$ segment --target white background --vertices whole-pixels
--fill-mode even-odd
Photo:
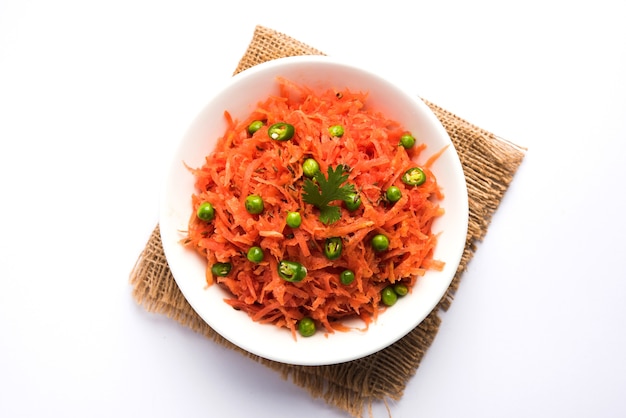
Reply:
[[[156,223],[161,180],[172,149],[200,108],[233,72],[258,23],[283,32],[334,56],[353,60],[401,80],[418,94],[479,126],[528,148],[527,155],[474,257],[436,339],[401,400],[391,404],[392,417],[620,417],[626,415],[626,243],[625,197],[626,119],[626,2],[620,1],[425,1],[162,1],[54,1],[0,0],[0,311],[0,417],[346,417],[268,369],[223,348],[164,317],[147,313],[132,300],[128,275]],[[387,417],[383,404],[374,406],[375,417]]]

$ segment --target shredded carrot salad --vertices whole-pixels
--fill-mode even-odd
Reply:
[[[400,139],[406,132],[401,125],[367,106],[368,93],[331,89],[321,93],[279,77],[280,94],[268,97],[245,120],[234,120],[226,110],[227,129],[201,168],[189,168],[195,177],[197,191],[192,197],[193,212],[184,243],[207,259],[207,285],[219,283],[233,295],[225,301],[236,309],[245,311],[253,320],[289,329],[295,337],[300,319],[310,318],[328,333],[348,330],[341,320],[358,317],[368,326],[385,307],[381,299],[381,291],[392,283],[403,283],[410,289],[428,269],[442,270],[444,263],[432,258],[438,237],[430,231],[433,221],[444,213],[438,202],[444,197],[430,168],[442,150],[420,166],[427,180],[419,186],[406,185],[401,178],[406,171],[416,166],[415,160],[426,146],[418,141],[410,148],[399,146]],[[303,173],[303,161],[313,157],[318,163],[320,172],[326,176],[329,168],[343,167],[347,176],[346,184],[352,184],[362,203],[351,212],[341,200],[330,203],[340,208],[340,218],[334,223],[321,222],[319,208],[303,200],[303,187],[307,178]],[[298,282],[285,281],[279,274],[278,265],[283,260],[297,262],[306,268],[306,277]],[[294,127],[293,138],[283,141],[274,140],[268,134],[268,127],[277,122],[286,122]],[[340,257],[331,260],[324,253],[325,240],[338,236],[343,246]],[[244,205],[249,195],[261,196],[264,210],[259,214],[250,214]],[[211,202],[215,216],[209,221],[199,219],[195,212],[203,202]],[[372,236],[384,234],[390,243],[384,251],[376,251],[371,244]],[[253,263],[246,256],[252,245],[263,249],[263,261]],[[300,227],[288,227],[286,218],[291,211],[301,213]],[[386,197],[386,189],[394,185],[402,192],[399,201],[391,202]],[[218,263],[228,263],[231,268],[226,275],[215,275],[211,267]],[[347,286],[340,281],[340,275],[346,268],[354,272],[354,281]],[[340,137],[330,135],[328,128],[339,124],[345,130]],[[263,121],[262,127],[251,135],[247,128],[254,121]]]

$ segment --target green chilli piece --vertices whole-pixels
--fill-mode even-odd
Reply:
[[[402,175],[401,180],[404,183],[411,186],[418,186],[423,184],[426,180],[426,175],[422,169],[418,167],[413,167],[409,169]]]
[[[406,284],[402,283],[396,283],[393,287],[393,289],[398,296],[400,297],[404,296],[408,294],[408,287]]]
[[[333,125],[328,128],[328,132],[330,136],[335,137],[339,137],[343,136],[344,133],[344,129],[342,125]]]
[[[394,290],[392,286],[386,286],[381,292],[381,299],[383,303],[387,306],[392,306],[397,302],[398,296],[397,294]]]
[[[253,246],[248,250],[247,255],[247,259],[252,262],[255,263],[259,263],[263,261],[264,257],[264,253],[261,247],[257,246]]]
[[[303,265],[299,263],[294,261],[283,260],[278,263],[277,269],[279,276],[284,280],[290,282],[299,282],[303,280],[307,274],[307,269]]]
[[[298,323],[298,330],[301,336],[305,337],[309,337],[315,334],[316,330],[316,326],[314,321],[312,318],[308,317],[303,317]]]
[[[343,201],[347,209],[352,212],[353,211],[357,210],[361,205],[361,199],[358,193],[350,193],[349,197]]]
[[[256,195],[249,195],[246,199],[245,203],[245,207],[249,214],[259,214],[263,212],[264,208],[264,204],[263,200],[260,196]]]
[[[330,260],[334,260],[340,257],[342,252],[343,244],[341,237],[332,237],[325,240],[324,249],[324,253],[326,257]]]
[[[343,285],[350,285],[355,279],[355,275],[353,271],[348,269],[345,269],[340,275],[340,280]]]
[[[290,140],[294,136],[295,130],[294,126],[285,122],[281,122],[273,124],[269,127],[268,132],[269,137],[274,140],[279,141],[285,141]]]
[[[371,243],[373,249],[377,252],[383,251],[388,249],[389,245],[389,241],[388,237],[382,234],[377,234],[372,238]]]
[[[416,141],[414,137],[411,134],[407,133],[403,135],[402,134],[400,141],[400,145],[406,149],[413,147]]]
[[[225,263],[216,263],[212,265],[211,270],[211,271],[213,275],[222,277],[227,276],[230,272],[232,268],[232,264],[227,262]]]
[[[214,219],[215,215],[215,213],[214,208],[210,202],[203,202],[198,208],[196,214],[197,216],[200,220],[208,222]]]
[[[264,126],[264,122],[260,120],[255,120],[249,124],[247,128],[247,132],[251,135],[253,134]]]
[[[314,177],[316,173],[320,171],[320,167],[318,162],[315,159],[311,158],[307,158],[304,162],[302,166],[304,176],[309,177],[307,178],[312,178]]]
[[[301,225],[302,219],[300,213],[295,211],[289,211],[286,218],[286,223],[289,227],[293,228],[297,228]]]

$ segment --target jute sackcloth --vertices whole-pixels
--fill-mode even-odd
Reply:
[[[484,238],[490,221],[524,156],[524,149],[494,135],[429,102],[425,101],[440,120],[451,138],[461,159],[468,188],[470,216],[465,250],[455,276],[447,292],[438,305],[423,322],[402,339],[375,354],[353,361],[336,365],[320,366],[297,366],[270,361],[247,352],[230,343],[213,330],[196,314],[178,288],[170,271],[162,246],[158,224],[154,230],[130,275],[134,299],[148,311],[164,314],[213,340],[273,369],[297,385],[305,389],[314,397],[319,398],[355,417],[362,417],[366,409],[370,411],[373,403],[401,399],[408,381],[415,373],[423,357],[437,334],[441,320],[438,313],[449,308],[462,275],[476,248],[475,244]],[[282,33],[257,25],[250,44],[235,70],[236,74],[264,61],[295,55],[324,55],[320,51]]]

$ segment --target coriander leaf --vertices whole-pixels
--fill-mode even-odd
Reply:
[[[341,216],[340,208],[337,206],[327,205],[320,209],[320,218],[321,222],[327,225],[331,224],[339,220]]]
[[[314,174],[315,182],[307,178],[304,183],[303,188],[303,198],[304,202],[312,204],[320,210],[320,220],[327,225],[335,222],[340,219],[340,207],[329,205],[332,201],[348,199],[355,190],[353,184],[341,185],[348,180],[348,174],[344,172],[344,166],[339,164],[335,170],[330,166],[328,168],[328,174],[327,178],[319,171]]]

